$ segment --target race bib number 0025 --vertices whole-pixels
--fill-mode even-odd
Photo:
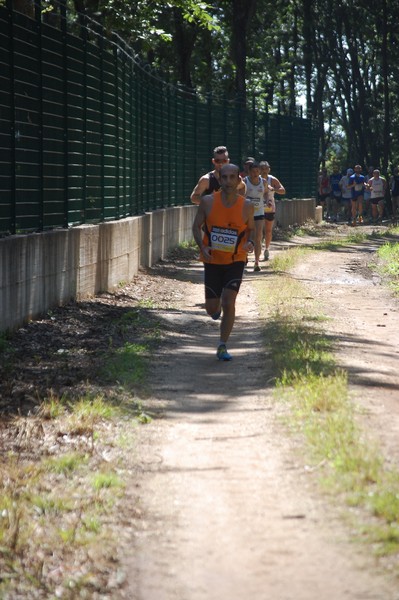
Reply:
[[[227,228],[213,227],[210,236],[211,245],[212,249],[219,250],[225,252],[234,253],[238,237],[238,233],[237,230]]]

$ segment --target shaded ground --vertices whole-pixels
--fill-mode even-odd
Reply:
[[[143,388],[146,410],[158,417],[138,431],[124,520],[130,519],[128,537],[123,524],[115,514],[114,529],[119,530],[127,578],[123,589],[99,597],[144,600],[264,600],[399,600],[399,581],[374,560],[369,549],[351,543],[349,530],[342,522],[339,506],[333,507],[318,491],[313,471],[307,469],[296,438],[287,434],[280,419],[285,409],[273,400],[271,361],[262,348],[262,327],[251,282],[254,277],[268,279],[267,267],[258,275],[248,269],[239,297],[236,324],[229,347],[235,358],[231,363],[219,363],[215,358],[219,324],[206,317],[203,307],[202,268],[193,258],[193,252],[179,250],[167,261],[136,277],[134,282],[114,295],[106,294],[86,302],[56,310],[46,318],[19,330],[13,338],[14,358],[1,364],[0,407],[4,414],[34,414],[41,398],[51,394],[75,397],[88,391],[116,394],[109,380],[98,376],[110,345],[124,344],[127,334],[119,319],[141,305],[140,317],[127,336],[140,340],[144,334],[143,307],[146,321],[164,332],[163,342],[153,348],[149,391]],[[398,305],[368,268],[375,247],[370,242],[333,252],[320,252],[296,268],[295,274],[333,319],[325,324],[336,345],[338,361],[349,370],[352,391],[365,408],[363,424],[379,438],[387,461],[399,463],[397,442],[399,430]],[[272,253],[307,239],[274,242]],[[16,442],[2,429],[3,447],[11,447]]]

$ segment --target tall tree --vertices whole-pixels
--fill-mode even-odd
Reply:
[[[247,38],[248,28],[255,11],[257,0],[232,0],[232,27],[231,50],[233,60],[236,68],[235,79],[235,89],[239,97],[245,105],[246,102],[247,80],[246,66],[247,58]]]

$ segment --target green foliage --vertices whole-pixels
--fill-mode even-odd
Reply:
[[[133,387],[144,382],[147,367],[146,364],[145,355],[148,350],[147,345],[126,342],[123,347],[119,348],[112,352],[108,358],[105,368],[105,374],[111,379],[118,382],[125,387]]]
[[[379,165],[386,171],[389,164],[397,164],[399,160],[399,110],[396,101],[399,89],[398,77],[399,61],[397,52],[399,0],[377,0],[371,4],[365,0],[341,2],[337,5],[326,0],[299,2],[257,0],[255,12],[243,32],[242,43],[238,44],[235,38],[245,11],[252,15],[253,2],[240,3],[217,0],[211,3],[192,0],[170,0],[165,3],[142,0],[131,3],[121,0],[83,1],[79,4],[86,16],[102,21],[109,36],[114,30],[129,43],[147,64],[160,69],[174,81],[196,90],[202,95],[211,93],[232,98],[242,91],[238,84],[238,73],[244,70],[246,90],[255,97],[257,107],[292,113],[300,106],[319,121],[320,159],[329,165],[337,161],[342,169],[355,163]],[[42,8],[46,15],[58,9],[48,0],[43,0]],[[69,20],[80,22],[74,8],[78,3],[70,4]]]
[[[399,294],[399,243],[387,243],[378,249],[377,253],[382,262],[377,267],[383,274],[388,277],[391,286],[396,294]]]
[[[98,491],[104,488],[117,488],[122,486],[122,482],[116,473],[110,472],[102,472],[97,474],[93,477],[92,484],[94,489]]]
[[[63,455],[51,458],[43,462],[44,469],[54,472],[54,473],[66,475],[76,470],[80,467],[87,462],[87,456],[78,453],[72,452],[74,453],[67,453]]]

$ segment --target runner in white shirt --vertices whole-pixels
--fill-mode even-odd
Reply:
[[[249,164],[249,175],[245,177],[244,182],[246,185],[246,198],[254,205],[254,220],[255,224],[254,243],[255,262],[254,271],[260,271],[261,269],[259,262],[261,253],[264,216],[264,204],[265,186],[264,181],[260,175],[260,166],[258,162],[255,161]]]
[[[285,188],[279,180],[274,176],[270,174],[271,167],[268,161],[260,161],[260,171],[265,183],[265,197],[264,202],[265,206],[264,221],[264,230],[265,244],[264,259],[265,261],[269,260],[273,229],[273,225],[275,220],[276,208],[274,194],[284,195],[286,192]]]
[[[366,185],[371,192],[371,200],[372,218],[374,222],[381,223],[383,215],[384,209],[384,200],[385,194],[387,187],[387,183],[386,179],[380,176],[380,172],[377,168],[373,172],[373,176]]]

